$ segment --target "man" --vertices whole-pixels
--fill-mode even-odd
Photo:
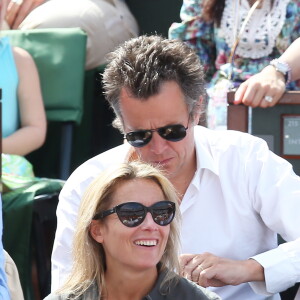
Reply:
[[[59,287],[72,266],[70,249],[80,200],[89,183],[106,167],[115,163],[131,160],[140,159],[163,168],[180,195],[181,201],[180,207],[183,219],[181,237],[183,255],[181,259],[182,275],[205,287],[209,286],[224,299],[280,299],[276,293],[293,285],[300,278],[299,251],[299,241],[291,241],[300,237],[300,178],[294,174],[289,163],[270,152],[263,140],[244,133],[229,131],[215,132],[197,125],[202,114],[202,101],[204,93],[202,68],[197,56],[190,48],[180,41],[163,39],[157,36],[142,36],[126,42],[111,54],[103,79],[106,97],[116,114],[114,125],[120,129],[128,142],[91,159],[78,168],[69,178],[61,193],[57,211],[58,224],[52,258],[52,289]],[[277,248],[277,232],[291,242]]]

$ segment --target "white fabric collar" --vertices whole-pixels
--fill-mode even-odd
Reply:
[[[213,135],[218,132],[213,131],[201,126],[194,126],[194,137],[195,141],[196,157],[197,169],[193,178],[190,185],[192,185],[199,191],[201,178],[204,171],[206,169],[210,171],[219,176],[219,172],[217,164],[213,157],[214,149],[214,144],[210,138],[209,140],[209,136]]]

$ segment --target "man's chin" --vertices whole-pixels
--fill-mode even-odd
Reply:
[[[162,171],[163,171],[165,176],[169,178],[173,177],[174,173],[174,168],[171,162],[172,161],[167,161],[169,162],[160,163],[162,162],[151,162],[151,166],[152,165]]]

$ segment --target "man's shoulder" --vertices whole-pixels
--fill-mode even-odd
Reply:
[[[201,144],[206,147],[220,151],[226,151],[230,148],[240,148],[240,149],[244,148],[249,149],[249,145],[266,145],[266,142],[262,139],[258,137],[252,135],[248,133],[232,130],[213,130],[209,129],[199,126],[197,126],[195,130],[195,138],[196,144]]]
[[[129,150],[128,145],[124,144],[110,149],[91,158],[82,164],[74,171],[70,177],[76,176],[79,174],[85,175],[83,174],[84,172],[87,176],[89,174],[85,172],[90,172],[90,174],[96,173],[100,171],[100,172],[106,168],[112,165],[112,164],[124,162],[128,153]]]
[[[91,158],[78,167],[71,175],[66,182],[63,189],[63,193],[71,190],[78,189],[78,192],[83,186],[84,190],[90,182],[95,178],[104,170],[108,167],[114,164],[124,162],[127,157],[129,149],[129,145],[123,144],[111,149]]]

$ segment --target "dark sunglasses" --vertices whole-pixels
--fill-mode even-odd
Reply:
[[[116,213],[118,217],[122,224],[128,227],[135,227],[139,225],[143,222],[145,218],[147,213],[150,212],[155,223],[161,226],[165,226],[171,223],[175,215],[175,203],[170,201],[161,201],[156,203],[149,207],[144,206],[143,204],[135,202],[131,202],[123,203],[108,210],[100,212],[93,217],[93,221],[94,220],[102,219],[111,214]]]
[[[186,132],[189,126],[185,127],[180,124],[176,124],[174,125],[169,125],[155,129],[143,130],[133,131],[125,134],[124,137],[128,142],[128,143],[134,147],[142,147],[146,145],[151,141],[153,131],[154,132],[158,132],[159,135],[163,138],[168,141],[176,142],[181,140],[186,136]]]

